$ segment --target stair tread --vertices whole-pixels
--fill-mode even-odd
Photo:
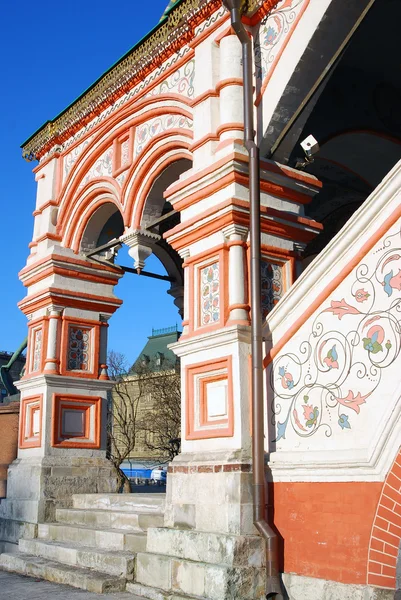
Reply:
[[[111,511],[110,509],[92,508],[79,508],[73,507],[71,508],[61,508],[57,509],[57,512],[61,511],[65,511],[81,513],[93,513],[108,514],[112,513],[114,517],[114,515],[124,515],[134,514],[132,515],[142,514],[151,515],[149,516],[158,515],[163,516],[165,512],[161,510],[159,511],[148,509],[139,508],[136,510],[123,511],[115,510]]]
[[[41,545],[46,545],[56,547],[60,547],[66,549],[75,549],[81,552],[92,552],[107,556],[110,555],[120,557],[128,558],[132,558],[136,553],[120,550],[112,550],[105,548],[99,548],[91,546],[85,546],[77,543],[69,542],[59,542],[54,540],[50,540],[45,538],[26,539],[25,541],[37,543]],[[23,551],[22,554],[26,554]]]
[[[58,569],[66,572],[70,572],[76,575],[84,575],[91,579],[99,579],[105,581],[125,581],[125,578],[110,575],[106,573],[83,567],[72,566],[56,561],[51,561],[43,557],[40,557],[22,552],[18,552],[16,553],[5,553],[0,556],[0,564],[2,563],[4,558],[20,559],[26,563],[30,563],[39,567],[42,566],[49,569]]]
[[[167,493],[136,493],[126,494],[112,493],[108,494],[96,493],[91,494],[73,494],[73,497],[96,497],[100,498],[104,497],[119,498],[136,498],[157,499],[161,498],[165,499]]]
[[[41,524],[51,527],[76,529],[85,530],[98,531],[104,533],[116,533],[133,536],[140,537],[146,537],[147,533],[142,531],[122,529],[112,528],[104,528],[97,525],[93,526],[80,524],[68,523],[52,522],[54,523],[49,523]],[[39,537],[38,539],[47,539],[45,538]]]

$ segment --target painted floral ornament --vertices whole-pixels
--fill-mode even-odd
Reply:
[[[314,407],[311,405],[306,405],[303,407],[304,411],[305,425],[309,428],[316,426],[319,413],[318,407]]]
[[[401,291],[401,268],[395,276],[392,270],[385,275],[383,284],[385,293],[390,297],[393,293],[394,288]]]
[[[327,356],[323,361],[329,368],[330,369],[337,369],[339,368],[338,359],[338,354],[336,349],[336,345],[332,345],[334,346],[328,351]]]
[[[348,415],[342,414],[341,414],[338,422],[342,430],[343,429],[351,429],[351,424],[350,426]]]
[[[356,301],[361,303],[367,301],[370,295],[370,294],[363,289],[358,289],[355,294],[355,297]]]
[[[280,367],[279,370],[279,374],[281,378],[281,382],[283,387],[290,390],[294,387],[294,383],[292,374],[286,372],[284,367]]]
[[[368,330],[367,335],[363,340],[363,345],[364,349],[374,354],[383,351],[383,347],[382,344],[385,336],[384,329],[379,325],[375,325]]]

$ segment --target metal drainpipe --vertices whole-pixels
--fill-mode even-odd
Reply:
[[[260,270],[261,245],[260,236],[260,150],[255,142],[254,119],[252,42],[241,21],[241,7],[244,3],[243,0],[223,0],[223,4],[230,12],[232,26],[242,46],[244,93],[244,139],[249,155],[250,214],[251,286],[251,326],[252,348],[252,406],[253,410],[252,421],[253,432],[252,441],[253,485],[254,525],[266,541],[266,563],[267,577],[266,598],[283,599],[278,568],[278,541],[275,533],[266,521],[265,471],[264,454],[264,433],[262,332]]]

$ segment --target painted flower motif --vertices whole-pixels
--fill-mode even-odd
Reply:
[[[140,143],[144,142],[146,140],[147,132],[146,128],[144,127],[140,132],[138,138]]]
[[[295,383],[294,383],[292,374],[286,372],[284,367],[280,367],[279,370],[279,374],[281,378],[281,382],[283,387],[290,390],[294,387]]]
[[[332,300],[330,308],[329,308],[322,312],[331,312],[335,315],[341,320],[344,315],[348,315],[361,314],[359,310],[352,306],[347,303],[344,298],[340,301]]]
[[[388,339],[385,345],[386,349],[389,350],[391,349],[392,345],[391,341],[389,340]]]
[[[338,422],[340,426],[343,430],[346,429],[351,429],[351,424],[350,426],[348,415],[343,414],[339,416],[339,418]]]
[[[361,288],[357,290],[355,294],[355,299],[359,302],[361,303],[365,301],[369,298],[370,294],[363,289]]]
[[[317,423],[317,419],[319,415],[319,412],[318,407],[314,407],[311,405],[305,405],[303,408],[303,414],[305,419],[305,423],[308,428],[310,428],[316,425]]]
[[[389,297],[392,295],[394,289],[401,291],[401,269],[399,269],[398,274],[394,275],[392,270],[384,277],[384,281],[383,286],[385,291]]]
[[[339,368],[338,361],[338,354],[336,350],[336,345],[334,345],[329,351],[326,358],[322,361],[330,368],[328,369],[337,369]]]
[[[277,33],[273,27],[269,26],[265,32],[264,43],[264,44],[269,45],[273,44],[275,40],[277,37]]]
[[[371,327],[368,332],[367,337],[363,338],[363,345],[364,349],[373,354],[383,351],[383,347],[382,345],[384,338],[384,331],[382,327],[378,325]]]

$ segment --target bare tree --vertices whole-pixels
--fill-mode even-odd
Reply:
[[[141,375],[144,389],[150,401],[149,409],[141,412],[141,426],[145,434],[145,444],[158,458],[160,462],[170,461],[179,453],[181,424],[181,395],[180,374],[177,364],[164,364],[162,369],[158,370],[149,365],[147,376]]]
[[[112,350],[108,355],[108,368],[109,376],[115,383],[109,408],[107,427],[108,445],[108,457],[115,468],[119,484],[119,490],[130,492],[130,484],[129,480],[121,468],[122,463],[132,454],[137,443],[141,428],[139,414],[142,399],[145,393],[141,377],[133,384],[132,379],[129,375],[129,367],[125,356]]]

